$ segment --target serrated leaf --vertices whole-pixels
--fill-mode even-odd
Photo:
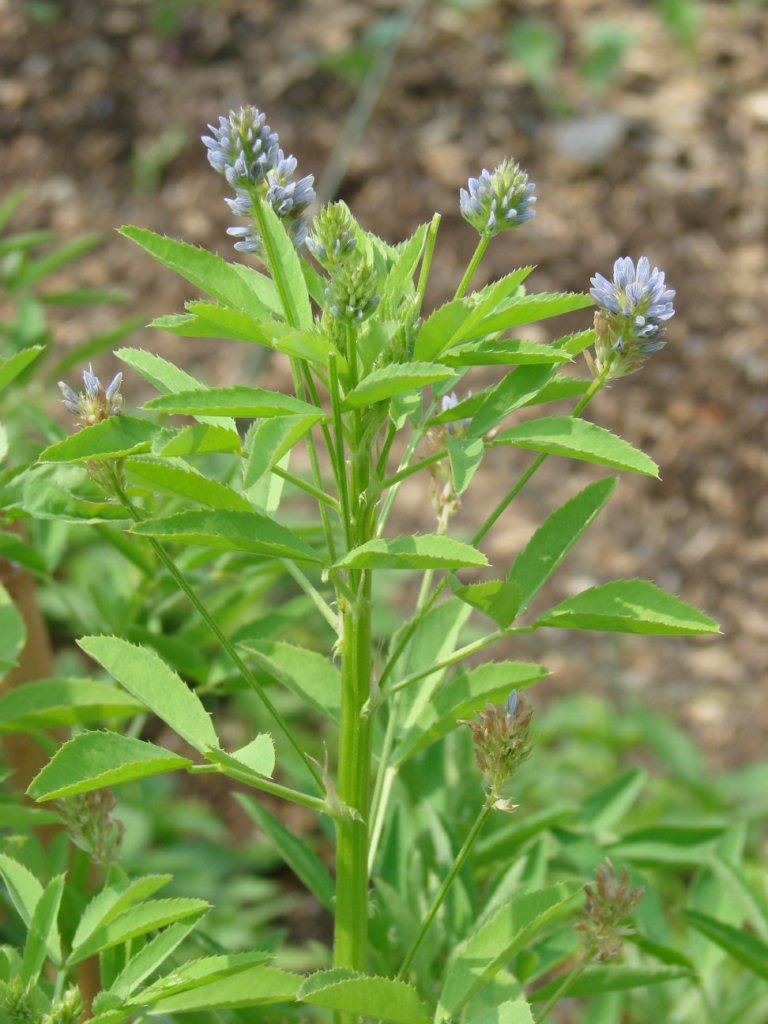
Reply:
[[[691,925],[723,950],[731,957],[758,977],[768,981],[768,944],[756,936],[735,928],[708,915],[692,910],[683,910],[682,915]]]
[[[27,791],[29,796],[40,802],[89,791],[151,775],[190,767],[192,761],[144,741],[108,732],[83,732],[64,744],[32,781]]]
[[[321,557],[298,536],[268,517],[257,512],[244,512],[220,510],[204,510],[183,512],[156,520],[147,520],[134,526],[131,532],[144,536],[152,536],[180,543],[194,544],[219,550],[232,550],[279,558],[288,558],[300,561],[321,562]]]
[[[72,942],[72,947],[79,947],[91,936],[96,929],[102,927],[132,907],[151,896],[172,881],[173,876],[168,874],[142,876],[131,880],[120,879],[101,889],[92,897],[81,914]]]
[[[202,1012],[224,1009],[249,1008],[267,1004],[293,1001],[302,981],[301,977],[273,967],[256,965],[224,978],[219,978],[179,993],[158,999],[146,1012],[151,1017],[195,1011]]]
[[[487,559],[481,552],[467,544],[439,535],[413,535],[392,540],[378,539],[367,542],[349,552],[337,563],[337,567],[360,569],[402,569],[457,568],[487,565]]]
[[[61,944],[57,924],[57,920],[64,888],[65,875],[56,875],[48,884],[37,902],[30,922],[24,949],[22,964],[19,976],[24,986],[35,985],[48,954],[55,965],[59,965],[61,961]]]
[[[231,756],[257,774],[269,777],[273,774],[275,762],[275,752],[273,740],[269,734],[260,734],[247,744],[232,752]]]
[[[482,461],[484,450],[484,443],[482,438],[462,438],[446,436],[444,444],[448,452],[452,478],[456,494],[462,494],[467,489]]]
[[[273,345],[273,333],[270,328],[274,321],[264,321],[263,317],[258,318],[247,314],[240,310],[225,306],[199,301],[186,303],[186,310],[199,321],[212,325],[216,336],[223,336],[236,340],[251,343],[261,344],[271,349]]]
[[[535,683],[549,674],[544,666],[535,663],[505,662],[487,663],[468,671],[462,671],[437,690],[426,707],[404,735],[396,748],[395,757],[396,764],[402,764],[416,753],[435,742],[453,730],[459,720],[471,718],[478,711],[484,708],[486,701],[497,702],[506,700],[512,690],[525,688]]]
[[[119,637],[89,636],[78,640],[78,646],[105,669],[130,693],[199,752],[219,745],[212,721],[199,698],[161,658],[155,650],[133,644]]]
[[[508,575],[508,580],[519,588],[520,606],[523,611],[543,584],[556,569],[584,531],[608,500],[616,485],[616,478],[607,478],[589,485],[554,512],[550,514],[516,559]]]
[[[158,1000],[230,977],[265,963],[272,954],[262,951],[251,951],[240,953],[215,955],[197,958],[181,965],[165,976],[158,979],[142,991],[139,998],[142,1002],[153,1003]]]
[[[520,608],[520,593],[516,584],[503,580],[491,580],[462,586],[455,577],[449,577],[449,584],[453,593],[463,601],[492,618],[502,628],[506,628],[512,624]]]
[[[152,399],[145,404],[146,409],[170,414],[224,416],[256,418],[313,414],[317,412],[316,407],[288,395],[263,389],[243,386],[211,388],[204,391],[189,391],[166,395]]]
[[[528,1002],[524,999],[505,1002],[490,1010],[483,1012],[478,1016],[472,1016],[466,1024],[534,1024],[534,1019]]]
[[[208,911],[210,905],[204,900],[189,898],[168,898],[162,899],[146,900],[113,918],[94,930],[85,941],[74,947],[67,961],[67,966],[72,966],[95,954],[181,920],[192,918],[199,919]]]
[[[569,988],[569,994],[575,997],[593,995],[604,992],[621,991],[664,983],[681,978],[690,978],[690,971],[682,967],[666,966],[639,967],[619,965],[611,966],[589,967]],[[530,997],[533,1001],[539,1001],[549,998],[563,982],[560,978],[533,991]]]
[[[12,902],[25,924],[29,926],[36,907],[43,893],[43,886],[27,867],[6,854],[0,852],[0,871],[9,893]]]
[[[572,357],[565,351],[537,342],[513,339],[491,339],[459,345],[442,354],[441,358],[447,365],[456,367],[494,365],[526,365],[543,364],[552,365],[570,362]]]
[[[13,603],[6,589],[0,583],[0,674],[16,665],[18,656],[24,645],[26,637],[26,631],[23,619]]]
[[[314,413],[276,417],[265,420],[254,427],[249,439],[250,452],[244,468],[244,487],[248,488],[254,484],[266,473],[272,470],[288,451],[317,423],[323,418],[323,412],[317,409]]]
[[[547,417],[522,423],[502,432],[494,439],[494,443],[511,445],[537,451],[564,456],[654,477],[658,477],[658,467],[652,459],[613,433],[588,421],[573,417],[564,416],[560,417]]]
[[[236,798],[248,814],[273,842],[279,854],[288,866],[327,910],[332,908],[335,895],[335,886],[325,867],[309,845],[304,840],[290,832],[263,806],[250,797],[243,794],[236,794]]]
[[[280,641],[258,640],[244,640],[238,645],[249,653],[260,670],[290,689],[316,709],[322,715],[338,721],[340,716],[341,696],[341,676],[339,671],[328,658],[317,652]]]
[[[259,211],[264,221],[259,220],[259,227],[263,227],[265,236],[262,241],[271,275],[275,281],[280,280],[282,287],[278,288],[286,321],[294,327],[309,328],[314,324],[308,290],[297,251],[281,220],[268,203],[260,201]]]
[[[161,493],[182,496],[193,502],[213,508],[246,511],[253,511],[250,503],[232,488],[218,481],[204,476],[191,468],[146,458],[134,458],[125,466],[128,478]]]
[[[196,287],[219,301],[257,317],[269,316],[278,305],[275,287],[269,279],[250,268],[228,262],[207,250],[138,227],[124,226],[118,232],[135,242],[156,259],[186,279]]]
[[[142,709],[142,705],[132,697],[115,687],[90,679],[49,679],[29,682],[22,687],[11,689],[0,697],[0,733],[53,728],[64,725],[83,724],[113,718],[135,715]]]
[[[206,387],[193,376],[170,361],[141,349],[122,348],[115,351],[117,358],[140,374],[147,381],[162,395],[193,391],[206,391]],[[222,423],[221,419],[207,418],[200,415],[200,422],[208,423],[216,427],[224,426],[233,431],[237,428],[232,420]]]
[[[201,423],[177,430],[162,430],[154,437],[152,448],[152,452],[160,457],[186,457],[192,455],[216,452],[229,453],[241,453],[242,441],[236,430],[218,426],[209,426]]]
[[[482,396],[477,396],[479,404],[463,414],[472,416],[467,432],[471,436],[482,436],[494,428],[512,412],[526,404],[529,400],[539,393],[546,383],[553,377],[555,370],[551,366],[534,365],[520,367],[508,374],[488,392]]]
[[[535,627],[548,626],[559,628],[634,633],[652,635],[704,635],[720,632],[717,623],[694,607],[682,601],[647,580],[622,580],[591,588],[561,603],[538,618]]]
[[[528,893],[517,894],[482,924],[475,933],[459,946],[448,960],[438,1006],[438,1014],[454,1015],[520,950],[525,948],[535,936],[568,910],[570,904],[580,890],[575,884],[559,883],[547,888]]]
[[[132,994],[136,987],[159,967],[187,937],[196,926],[197,921],[193,919],[189,921],[178,922],[167,927],[142,947],[136,955],[132,957],[110,986],[109,993],[123,1001]]]
[[[348,1013],[354,1016],[374,1017],[378,1020],[392,1022],[396,1024],[430,1024],[430,1017],[416,990],[404,982],[393,979],[357,974],[336,968],[328,971],[318,972],[305,980],[296,996],[298,1001],[329,1008],[340,1013]]]
[[[359,408],[363,406],[386,400],[424,386],[450,380],[455,376],[455,370],[435,363],[421,362],[411,362],[402,364],[394,364],[379,368],[371,372],[351,391],[345,397],[342,408],[348,409]]]
[[[502,309],[483,318],[475,327],[474,336],[480,336],[505,330],[578,310],[594,304],[590,295],[577,293],[542,293],[523,296],[512,300]]]
[[[27,347],[6,358],[0,359],[0,391],[5,388],[29,366],[38,359],[41,354],[46,350],[45,346],[38,345]]]
[[[122,458],[130,455],[149,451],[151,439],[158,429],[156,425],[147,420],[122,415],[109,417],[101,422],[83,428],[65,439],[46,448],[39,456],[40,462],[65,463]]]

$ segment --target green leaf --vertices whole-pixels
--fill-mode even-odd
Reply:
[[[38,456],[41,462],[63,463],[113,459],[149,451],[150,442],[158,428],[150,421],[122,415],[109,417],[101,422],[83,428],[67,438],[48,447]]]
[[[548,516],[516,559],[508,575],[508,580],[519,588],[521,610],[524,610],[543,584],[556,569],[584,531],[607,501],[615,488],[616,478],[607,478],[589,485],[554,512]]]
[[[641,768],[633,768],[619,774],[586,798],[580,808],[579,815],[581,821],[595,834],[615,827],[618,823],[629,811],[648,782],[648,772]]]
[[[199,301],[186,303],[186,310],[197,320],[213,327],[215,336],[225,336],[238,341],[261,344],[271,349],[273,345],[273,329],[275,322],[251,316],[239,310],[225,306]]]
[[[146,458],[134,458],[125,466],[128,478],[159,492],[184,497],[191,501],[213,508],[246,511],[253,511],[250,503],[243,497],[230,487],[216,480],[207,478],[195,470],[163,461]]]
[[[181,543],[194,544],[220,550],[233,550],[252,553],[270,557],[283,558],[320,563],[321,557],[301,539],[286,528],[260,513],[219,510],[211,510],[184,512],[156,520],[148,520],[132,526],[132,532],[144,536],[152,536]]]
[[[314,425],[324,418],[321,410],[302,415],[273,417],[257,424],[252,431],[249,440],[250,453],[244,468],[244,487],[249,488],[274,467]]]
[[[176,968],[168,974],[158,979],[141,992],[139,999],[145,1003],[155,1003],[159,999],[165,999],[171,996],[239,974],[253,967],[264,964],[270,957],[270,953],[263,951],[250,951],[241,953],[212,955],[191,960]]]
[[[479,406],[463,414],[473,416],[467,432],[471,436],[481,436],[493,429],[512,412],[524,405],[541,390],[554,374],[554,369],[550,366],[533,365],[520,367],[506,376],[482,398]],[[457,412],[458,407],[452,411]]]
[[[158,391],[163,395],[194,391],[207,391],[206,386],[190,374],[164,358],[141,349],[122,348],[115,351],[115,355],[124,363],[136,371]],[[221,419],[208,418],[201,416],[199,421],[209,423],[215,427],[224,426],[233,431],[237,429],[233,420],[222,424]]]
[[[351,391],[347,395],[343,403],[343,408],[348,409],[358,408],[388,399],[424,386],[450,380],[455,376],[455,371],[451,368],[428,362],[412,362],[400,364],[393,364],[374,370]]]
[[[43,893],[43,887],[27,867],[4,853],[0,853],[0,873],[8,890],[11,901],[25,924],[29,926],[36,907]]]
[[[67,961],[67,966],[72,966],[93,955],[179,921],[191,918],[198,920],[208,911],[210,905],[204,900],[189,898],[170,898],[164,899],[147,900],[108,920],[93,931],[83,942],[74,947]]]
[[[717,623],[694,607],[669,594],[650,582],[638,579],[617,581],[588,589],[551,609],[535,621],[534,627],[549,626],[559,628],[635,633],[653,635],[703,635],[720,632]]]
[[[199,698],[160,657],[155,650],[135,645],[121,638],[105,636],[89,636],[78,640],[78,646],[116,679],[124,688],[199,752],[211,747],[218,747],[218,740],[210,717]]]
[[[9,442],[8,441],[8,434],[6,429],[1,422],[0,425],[0,464],[4,461],[8,453]]]
[[[405,733],[396,749],[395,763],[402,764],[416,753],[440,739],[455,728],[459,720],[472,718],[475,713],[484,708],[486,701],[496,702],[507,699],[511,690],[524,688],[532,685],[549,674],[545,667],[537,664],[505,661],[497,663],[487,663],[468,671],[462,671],[437,690],[414,724]]]
[[[768,981],[768,944],[756,936],[735,928],[708,915],[692,910],[683,910],[682,915],[695,929],[704,935],[734,959],[758,977]]]
[[[9,690],[0,697],[0,733],[53,728],[64,725],[83,724],[113,718],[135,715],[142,709],[142,705],[132,697],[115,687],[89,679],[49,679],[29,682],[23,686]]]
[[[692,973],[683,967],[658,965],[650,967],[616,965],[612,966],[589,967],[568,990],[568,995],[574,997],[594,995],[605,992],[620,991],[660,984],[682,978],[690,978]],[[562,982],[561,978],[536,989],[529,997],[534,1001],[539,1001],[549,998]]]
[[[466,1024],[534,1024],[534,1019],[528,1002],[523,999],[512,1002],[505,1002],[468,1020]]]
[[[132,880],[122,878],[99,890],[91,899],[81,914],[72,942],[72,948],[78,948],[84,944],[94,932],[127,911],[127,910],[151,896],[173,880],[171,874],[143,876]]]
[[[317,710],[323,717],[327,716],[335,721],[339,721],[341,701],[341,677],[339,671],[327,657],[317,652],[280,641],[256,640],[245,640],[238,645],[250,654],[258,667],[270,677],[285,685]]]
[[[593,305],[593,301],[590,295],[577,293],[542,293],[523,296],[512,300],[502,309],[485,317],[477,323],[473,336],[477,337],[505,330],[578,310]]]
[[[543,418],[521,423],[501,433],[495,438],[494,443],[511,445],[537,451],[564,456],[654,477],[658,477],[658,467],[652,459],[622,439],[603,428],[584,420],[568,416]]]
[[[231,453],[241,453],[242,441],[236,430],[220,426],[212,426],[201,423],[176,430],[162,430],[155,436],[152,447],[152,452],[160,457],[179,457],[216,452]]]
[[[0,675],[17,664],[18,656],[24,645],[26,637],[26,631],[23,619],[13,603],[6,589],[0,583]]]
[[[57,925],[57,921],[66,877],[62,874],[53,877],[37,902],[29,925],[19,977],[25,987],[33,985],[37,982],[48,952],[54,964],[59,965],[61,961],[61,944]]]
[[[430,1024],[430,1017],[416,990],[401,980],[370,976],[341,968],[314,973],[305,979],[296,996],[298,1001],[328,1008],[340,1013],[348,1013],[354,1017],[363,1016],[400,1024]]]
[[[534,892],[516,894],[481,925],[476,932],[456,949],[446,965],[442,989],[438,1005],[438,1015],[454,1016],[515,954],[529,945],[532,939],[570,909],[570,904],[579,892],[578,886],[564,883],[560,883]]]
[[[516,584],[501,580],[490,580],[468,585],[461,585],[457,579],[449,576],[448,581],[453,593],[463,601],[492,618],[502,628],[506,628],[512,624],[518,612],[520,604],[520,593]]]
[[[145,409],[172,414],[246,417],[253,418],[317,414],[317,408],[286,394],[243,386],[209,388],[204,391],[188,391],[161,396],[145,403]]]
[[[272,841],[286,864],[326,909],[332,909],[335,893],[335,886],[325,867],[309,845],[303,839],[289,831],[265,808],[255,800],[243,794],[236,794],[236,798],[243,808]]]
[[[60,246],[47,255],[27,265],[14,283],[15,286],[27,289],[63,266],[77,259],[97,246],[102,242],[101,235],[94,233],[89,233]]]
[[[337,567],[360,569],[402,569],[456,568],[488,565],[486,556],[469,545],[440,535],[413,535],[392,540],[374,539],[350,551],[337,563]]]
[[[200,1013],[223,1009],[249,1008],[267,1004],[292,1001],[302,982],[301,976],[292,974],[274,967],[255,965],[223,978],[219,977],[209,982],[197,985],[182,992],[159,998],[147,1012],[150,1017],[196,1011]]]
[[[27,791],[29,796],[40,802],[89,791],[147,776],[189,767],[192,761],[146,742],[109,732],[82,732],[64,744],[33,780]]]
[[[263,218],[264,236],[262,240],[265,248],[271,274],[277,285],[278,279],[284,287],[277,286],[284,312],[286,321],[294,327],[309,328],[314,324],[307,286],[302,271],[300,258],[281,220],[267,202],[257,200],[259,204],[259,211]]]
[[[46,346],[39,345],[25,348],[4,359],[0,359],[0,391],[4,389],[42,354],[46,350]]]
[[[269,279],[255,271],[241,265],[231,264],[207,250],[138,227],[124,226],[118,232],[135,242],[156,259],[176,272],[202,291],[219,301],[257,317],[265,317],[278,307],[274,286]]]
[[[566,352],[538,342],[510,339],[492,339],[460,345],[441,355],[441,359],[449,366],[515,365],[545,364],[550,365],[565,363],[571,361],[571,356]]]
[[[462,494],[467,489],[481,463],[484,452],[484,444],[482,438],[459,438],[446,436],[444,444],[448,452],[452,478],[456,494]]]
[[[175,923],[169,926],[153,938],[132,957],[110,986],[109,993],[124,1001],[131,995],[135,988],[159,967],[187,937],[196,926],[198,920],[194,919]]]

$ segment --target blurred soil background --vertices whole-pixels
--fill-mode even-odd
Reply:
[[[720,620],[724,636],[707,640],[599,637],[551,631],[516,648],[518,657],[545,660],[555,673],[545,692],[592,691],[642,699],[671,712],[699,737],[715,767],[764,756],[768,724],[768,127],[768,7],[759,2],[556,0],[435,0],[405,3],[315,0],[0,0],[1,195],[22,182],[31,188],[14,228],[52,227],[63,241],[93,230],[104,234],[104,245],[61,275],[61,286],[123,287],[146,318],[179,310],[193,292],[112,229],[128,221],[231,254],[224,182],[209,169],[199,137],[207,122],[247,102],[263,108],[283,145],[319,183],[332,157],[347,166],[338,190],[364,226],[398,242],[438,210],[443,214],[429,301],[435,305],[451,295],[477,239],[458,214],[458,189],[470,175],[513,155],[537,183],[537,216],[531,223],[494,241],[476,279],[478,286],[518,265],[535,263],[532,288],[585,290],[596,270],[609,277],[616,256],[648,254],[677,290],[677,315],[669,327],[669,344],[641,373],[615,383],[591,405],[588,416],[647,450],[662,467],[662,481],[625,476],[612,502],[568,559],[539,606],[618,576],[652,578]],[[597,475],[592,468],[552,457],[489,536],[487,551],[503,572],[543,516]],[[272,387],[287,377],[279,361],[264,365],[249,347],[138,330],[128,341],[178,361],[211,384],[258,379]],[[459,528],[479,523],[527,463],[526,453],[491,450],[460,514]],[[111,325],[114,308],[55,312],[57,343],[66,348]],[[345,121],[371,76],[386,79],[364,133],[351,149],[338,150]],[[404,487],[394,531],[433,527],[425,478]],[[108,378],[119,366],[105,354],[93,368]],[[563,331],[590,325],[589,312],[562,322]],[[128,401],[145,396],[141,386],[127,384]]]

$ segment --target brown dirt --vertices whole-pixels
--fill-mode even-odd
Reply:
[[[679,296],[667,347],[644,370],[600,395],[589,415],[647,449],[662,466],[663,482],[626,477],[600,523],[567,562],[548,596],[552,599],[619,575],[653,578],[720,619],[725,636],[705,641],[588,638],[552,633],[546,657],[562,690],[599,686],[645,696],[680,715],[704,741],[714,764],[742,761],[762,754],[768,721],[768,450],[768,350],[766,343],[768,108],[768,11],[756,3],[707,2],[695,54],[680,50],[648,4],[623,4],[621,20],[637,36],[617,81],[597,96],[578,77],[581,28],[618,17],[608,0],[501,1],[466,12],[437,1],[419,6],[364,137],[352,153],[341,193],[364,225],[396,242],[439,209],[444,215],[430,299],[442,302],[458,279],[475,239],[457,212],[457,189],[472,174],[511,154],[529,170],[539,196],[538,215],[525,229],[495,241],[477,282],[525,262],[539,265],[532,282],[540,288],[584,289],[595,270],[608,274],[616,256],[646,254],[666,271]],[[99,252],[76,266],[78,284],[127,287],[148,316],[178,310],[188,292],[110,229],[127,221],[229,252],[222,184],[207,166],[198,137],[206,122],[247,101],[261,106],[305,173],[325,167],[355,96],[355,86],[329,68],[329,56],[355,48],[365,29],[397,8],[385,2],[229,0],[75,0],[46,6],[63,13],[48,25],[29,19],[46,4],[12,2],[0,8],[3,78],[0,89],[4,141],[0,188],[32,183],[19,227],[52,226],[65,239],[89,229],[106,234]],[[566,41],[555,84],[568,109],[556,117],[505,52],[505,33],[516,17],[552,17]],[[552,458],[492,536],[489,553],[505,567],[543,514],[592,478],[591,471]],[[222,383],[250,367],[245,350],[144,332],[131,339]],[[477,522],[525,460],[494,450],[461,517]],[[67,346],[109,325],[113,310],[60,318],[57,337]],[[429,505],[422,487],[405,489],[402,515],[430,527]],[[151,155],[159,139],[177,152],[166,164]]]

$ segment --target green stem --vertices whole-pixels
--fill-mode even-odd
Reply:
[[[569,972],[539,1013],[536,1018],[536,1024],[541,1024],[548,1016],[562,998],[564,998],[587,968],[589,962],[587,957],[583,957],[582,961],[573,971]]]
[[[408,952],[397,974],[397,979],[404,979],[427,932],[436,914],[443,902],[452,884],[465,862],[479,834],[493,809],[493,800],[489,795],[455,859],[453,866],[441,885],[423,922],[416,938]]]
[[[322,777],[318,769],[300,747],[282,716],[267,696],[257,679],[252,674],[232,643],[222,631],[208,610],[159,541],[152,537],[146,537],[150,545],[161,562],[192,605],[237,669],[246,683],[257,694],[278,727],[300,758],[305,767],[323,793],[325,788]],[[136,524],[142,521],[141,515],[130,500],[114,474],[114,489],[118,499]]]
[[[240,772],[236,768],[217,764],[201,764],[195,765],[188,769],[189,774],[200,774],[219,773],[257,789],[320,813],[329,813],[329,808],[325,801],[272,781],[244,770]]]
[[[335,511],[339,511],[339,504],[337,500],[321,489],[306,481],[292,473],[283,469],[279,465],[275,465],[270,472],[272,472],[294,486],[315,498],[318,502],[323,503]]]
[[[454,300],[463,297],[488,247],[491,235],[481,235],[476,248],[454,296]]]
[[[390,476],[381,481],[379,486],[382,491],[400,482],[410,476],[429,466],[445,459],[448,453],[444,448],[425,457],[417,462],[405,466]]]
[[[425,251],[423,257],[416,291],[417,295],[417,310],[421,309],[424,298],[438,231],[441,220],[441,214],[435,213],[427,231]]]
[[[311,599],[320,613],[332,628],[334,632],[338,633],[339,627],[338,617],[309,579],[295,564],[287,559],[283,559],[282,563],[286,570]]]

